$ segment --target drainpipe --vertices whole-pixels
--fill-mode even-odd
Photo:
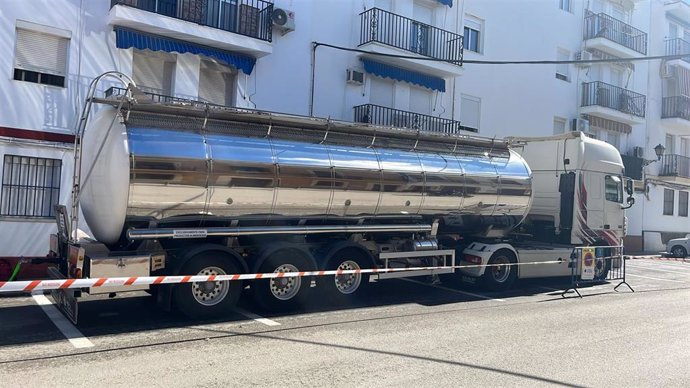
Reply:
[[[309,112],[309,116],[312,117],[314,112],[314,104],[315,82],[315,57],[317,45],[316,42],[311,42],[311,64],[310,87],[310,97],[308,110]]]

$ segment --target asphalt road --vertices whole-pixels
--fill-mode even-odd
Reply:
[[[335,306],[316,297],[299,312],[267,316],[251,305],[244,305],[225,320],[208,322],[187,321],[173,314],[160,312],[144,293],[112,299],[87,297],[80,304],[80,325],[60,331],[39,304],[44,302],[40,296],[0,297],[0,386],[228,386],[556,386],[690,386],[690,261],[628,259],[628,280],[635,293],[622,287],[615,293],[615,282],[580,289],[584,298],[562,298],[560,292],[568,285],[562,281],[522,281],[511,292],[491,293],[452,284],[436,286],[409,280],[393,280],[373,284],[370,299],[359,304]]]

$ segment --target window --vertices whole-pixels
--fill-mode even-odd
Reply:
[[[556,69],[556,78],[561,80],[568,81],[570,80],[569,73],[569,64],[565,63],[558,63]],[[559,48],[557,52],[557,61],[568,61],[570,58],[570,52],[567,50]]]
[[[566,132],[566,128],[567,120],[564,118],[558,117],[554,117],[553,124],[553,133],[554,135],[561,134]]]
[[[682,217],[688,217],[688,201],[689,193],[686,191],[679,191],[679,211],[678,215]]]
[[[236,71],[229,67],[216,62],[206,60],[201,62],[201,68],[199,76],[199,98],[204,101],[225,106],[234,106],[234,99],[236,87],[235,77]]]
[[[673,215],[674,213],[674,191],[669,189],[664,189],[663,215]]]
[[[607,201],[619,203],[623,203],[623,190],[621,178],[617,176],[605,176],[605,197]]]
[[[43,26],[35,25],[41,31],[24,28],[35,26],[26,22],[18,23],[16,30],[16,39],[14,69],[14,80],[64,87],[67,70],[67,61],[69,42],[69,31],[63,31]],[[43,30],[65,35],[61,36],[43,32]]]
[[[174,74],[175,70],[176,56],[173,54],[158,52],[153,53],[148,51],[134,50],[133,55],[133,79],[139,88],[144,91],[167,96],[172,96]]]
[[[473,51],[478,53],[482,53],[481,41],[482,21],[476,18],[466,18],[464,21],[464,47],[466,50]]]
[[[559,8],[562,10],[569,12],[571,12],[571,0],[559,0]]]
[[[674,154],[675,152],[675,140],[673,135],[667,134],[665,137],[665,153],[670,154]]]
[[[461,111],[460,113],[461,129],[474,132],[478,132],[480,123],[481,103],[481,98],[462,94],[461,97]]]
[[[394,108],[394,81],[378,77],[368,77],[370,88],[370,95],[369,102],[374,105],[377,105],[389,108]]]
[[[53,206],[59,202],[59,198],[61,174],[61,160],[11,155],[4,155],[2,186],[0,196],[0,216],[49,217],[55,216]]]
[[[410,86],[410,91],[409,110],[413,112],[427,115],[431,115],[432,111],[433,94],[434,92],[430,89],[412,86]]]

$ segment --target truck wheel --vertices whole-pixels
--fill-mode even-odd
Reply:
[[[687,252],[685,248],[683,246],[677,245],[670,250],[674,258],[684,258],[687,256]]]
[[[365,295],[368,288],[370,274],[348,274],[325,276],[317,278],[317,286],[327,297],[340,300],[354,299]],[[326,270],[356,270],[370,268],[372,264],[369,258],[362,252],[354,248],[344,248],[331,255],[327,260],[325,267]]]
[[[237,302],[243,289],[241,281],[214,281],[212,282],[205,282],[185,283],[176,285],[173,296],[175,304],[179,311],[191,318],[207,318],[219,316],[228,313]],[[241,272],[240,267],[233,260],[228,259],[218,252],[204,252],[190,258],[183,266],[180,273],[184,275],[218,275],[237,274]]]
[[[517,263],[515,255],[508,250],[503,249],[496,252],[490,258],[483,277],[484,286],[490,290],[495,291],[503,291],[509,289],[517,277],[517,267],[511,264]]]
[[[606,281],[611,265],[611,259],[609,258],[605,258],[600,260],[596,260],[594,271],[594,281]],[[606,253],[607,257],[611,254]]]
[[[268,311],[280,312],[292,310],[303,304],[308,294],[310,286],[310,278],[300,277],[285,277],[271,279],[257,280],[250,286],[253,290],[253,298],[258,305]],[[270,253],[265,259],[259,268],[258,273],[298,272],[314,270],[306,253],[294,248],[283,248]]]

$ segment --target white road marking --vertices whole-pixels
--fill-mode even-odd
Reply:
[[[681,264],[662,263],[656,262],[652,263],[646,262],[648,263],[635,263],[634,265],[628,264],[626,268],[643,269],[663,269],[676,271],[679,273],[690,273],[690,266]]]
[[[43,310],[53,323],[75,348],[85,348],[92,347],[95,345],[87,338],[65,317],[41,291],[36,293],[32,293],[32,296],[35,301]]]
[[[647,279],[663,281],[681,283],[688,283],[690,282],[677,280],[658,278],[645,276],[627,273],[626,276],[629,276],[643,278]]]
[[[234,308],[234,311],[248,318],[263,324],[270,326],[278,326],[281,324],[267,318],[265,318],[246,310],[238,308]]]
[[[412,279],[402,278],[398,279],[400,280],[407,281],[439,289],[456,293],[468,296],[470,296],[487,300],[492,300],[502,302],[506,300],[498,298],[494,298],[478,294],[467,292],[446,287],[437,285],[430,284],[418,281]]]
[[[629,266],[627,269],[631,269],[637,271],[654,271],[666,273],[670,273],[674,274],[683,275],[687,276],[690,275],[690,272],[674,270],[656,268],[647,266],[640,266],[634,267]]]

